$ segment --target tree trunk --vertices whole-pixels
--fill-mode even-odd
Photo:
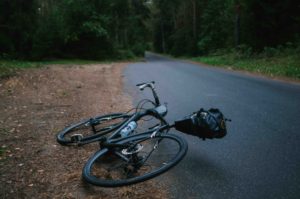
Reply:
[[[193,38],[196,39],[197,35],[197,26],[196,19],[197,21],[196,16],[197,12],[196,11],[197,7],[196,9],[196,2],[197,1],[193,0],[190,2],[192,3],[193,11]]]
[[[237,3],[236,8],[236,14],[235,29],[235,44],[236,48],[238,48],[240,44],[240,11],[241,7],[239,3]]]
[[[166,51],[165,47],[166,49],[165,42],[165,35],[163,22],[161,22],[161,36],[162,40],[161,38],[162,44],[162,50],[164,54]]]

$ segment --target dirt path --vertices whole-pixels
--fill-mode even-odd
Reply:
[[[126,63],[111,64],[72,66],[50,66],[46,68],[22,71],[15,77],[8,79],[0,80],[0,167],[0,198],[167,198],[166,193],[160,190],[150,181],[132,186],[114,189],[95,187],[84,183],[81,179],[81,170],[88,157],[97,149],[97,144],[80,148],[64,147],[56,143],[55,134],[67,124],[92,116],[111,112],[126,111],[131,107],[131,99],[122,92],[122,71]]]

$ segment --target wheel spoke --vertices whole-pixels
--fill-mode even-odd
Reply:
[[[114,128],[116,128],[128,119],[128,115],[124,114],[112,114],[110,115],[100,116],[82,121],[67,128],[58,133],[57,137],[57,141],[62,144],[69,145],[67,144],[77,143],[76,139],[72,139],[72,136],[77,134],[78,135],[82,135],[82,139],[85,140],[91,138],[95,138],[97,135],[111,132]]]
[[[98,156],[96,164],[93,157],[89,160],[84,168],[83,177],[89,182],[96,185],[105,186],[120,186],[146,180],[166,171],[170,168],[178,163],[180,159],[184,156],[187,149],[186,143],[179,137],[172,135],[167,135],[151,138],[145,135],[145,138],[135,137],[130,138],[128,142],[131,144],[131,147],[113,152],[109,151],[106,153],[99,152],[99,158],[97,152],[94,157]],[[105,167],[105,172],[100,169]]]

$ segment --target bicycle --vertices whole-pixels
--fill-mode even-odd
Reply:
[[[173,128],[192,135],[196,131],[201,130],[206,133],[198,137],[217,138],[225,137],[226,133],[225,119],[222,114],[221,122],[218,128],[222,129],[222,136],[208,134],[203,127],[199,128],[199,119],[205,118],[197,113],[195,113],[181,120],[177,121],[173,124],[169,124],[164,118],[167,113],[167,106],[161,105],[157,94],[154,87],[154,82],[149,83],[142,83],[137,85],[140,89],[151,88],[155,101],[146,100],[155,106],[152,108],[145,108],[137,106],[136,110],[133,114],[123,113],[112,114],[108,117],[121,117],[122,120],[97,130],[95,126],[101,124],[102,119],[108,116],[100,116],[95,119],[89,119],[67,128],[57,135],[57,141],[63,145],[76,144],[80,146],[94,142],[99,142],[100,148],[97,152],[90,157],[84,166],[82,172],[83,179],[87,182],[94,185],[106,187],[112,187],[123,186],[145,181],[161,174],[172,168],[182,160],[186,153],[188,148],[187,142],[183,138],[167,132]],[[151,116],[159,120],[159,124],[149,128],[146,132],[140,133],[135,132],[135,127],[131,129],[124,135],[124,129],[128,130],[128,126],[133,122],[137,122],[146,116]],[[64,138],[74,128],[85,124],[92,129],[92,135],[85,135],[75,134],[70,140]]]
[[[144,104],[148,102],[154,106],[161,116],[165,116],[167,113],[167,108],[165,105],[161,105],[159,98],[157,94],[154,86],[155,82],[154,81],[147,83],[136,84],[140,90],[144,90],[146,88],[150,88],[152,92],[154,98],[154,102],[150,100],[146,99],[142,100],[138,103],[137,107],[125,113],[114,113],[103,115],[98,116],[80,121],[80,122],[73,124],[64,129],[57,134],[57,142],[63,145],[78,145],[84,144],[85,141],[89,142],[93,140],[108,134],[119,128],[123,125],[138,112],[138,110],[143,109]],[[129,112],[135,109],[135,113],[131,114]],[[163,119],[161,122],[165,122]]]

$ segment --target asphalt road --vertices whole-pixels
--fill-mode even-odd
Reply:
[[[137,63],[129,65],[124,73],[127,92],[134,97],[135,101],[149,95],[145,93],[136,92],[135,83],[154,80],[161,100],[168,103],[169,112],[166,118],[170,121],[180,118],[197,110],[201,107],[207,108],[214,107],[220,108],[226,116],[233,120],[228,126],[228,135],[222,139],[204,141],[195,137],[178,133],[188,141],[189,150],[182,162],[173,169],[160,177],[160,181],[168,185],[172,198],[197,198],[206,199],[211,198],[215,199],[220,198],[262,199],[289,198],[300,199],[300,84],[276,81],[221,69],[206,67],[185,62],[165,58],[147,53],[145,62]]]

